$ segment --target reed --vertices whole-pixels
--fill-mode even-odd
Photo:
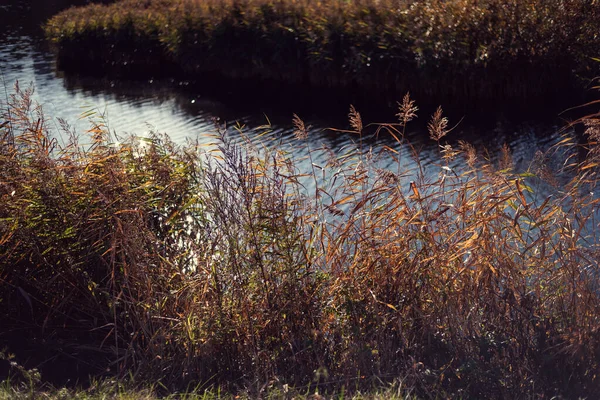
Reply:
[[[358,89],[364,92],[395,99],[409,90],[419,98],[427,101],[477,104],[519,101],[525,104],[533,99],[563,98],[588,86],[589,79],[599,74],[598,65],[592,61],[600,47],[600,40],[597,35],[600,10],[598,2],[586,0],[484,0],[429,0],[416,2],[396,0],[324,1],[302,0],[123,0],[109,6],[95,5],[67,10],[51,19],[45,26],[47,36],[55,43],[63,68],[89,72],[95,68],[129,76],[168,74],[179,74],[193,78],[212,76],[281,82],[305,87]]]
[[[27,368],[38,365],[43,379],[110,377],[156,383],[169,390],[199,385],[246,391],[256,398],[266,389],[307,388],[312,392],[347,393],[399,382],[421,398],[454,397],[497,398],[532,396],[594,397],[599,394],[600,332],[598,195],[594,195],[598,181],[598,115],[583,119],[588,138],[584,156],[570,135],[548,153],[538,155],[527,172],[514,172],[509,150],[499,162],[489,161],[467,143],[452,147],[444,142],[449,125],[440,108],[430,120],[430,133],[443,155],[437,177],[426,178],[416,156],[411,169],[392,149],[371,150],[366,143],[305,173],[285,150],[270,143],[235,144],[223,130],[216,137],[217,150],[204,152],[199,145],[177,146],[159,134],[145,140],[113,140],[100,116],[92,115],[90,130],[79,136],[64,123],[55,128],[31,99],[31,91],[17,88],[3,107],[0,134],[0,338]],[[418,111],[408,95],[400,106],[398,123],[373,126],[363,123],[359,113],[351,108],[350,127],[357,140],[374,129],[403,142],[403,130]],[[377,157],[395,158],[398,169],[378,169]],[[296,117],[299,144],[309,146],[306,127]],[[536,192],[545,183],[554,195],[541,199]],[[450,159],[463,159],[462,167],[451,169]],[[64,143],[56,139],[58,128],[67,139]],[[302,187],[309,179],[316,191]]]

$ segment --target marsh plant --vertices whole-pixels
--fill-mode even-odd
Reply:
[[[170,389],[201,385],[251,389],[259,397],[261,388],[311,385],[322,390],[358,390],[399,380],[421,397],[456,396],[501,398],[540,395],[593,396],[599,394],[600,312],[597,188],[599,162],[597,114],[584,119],[587,140],[584,148],[569,134],[548,153],[538,155],[527,171],[515,171],[508,148],[498,162],[490,160],[468,143],[452,146],[445,142],[450,125],[440,108],[431,119],[428,130],[441,153],[438,175],[425,175],[416,153],[411,170],[392,148],[372,149],[358,141],[369,128],[405,144],[404,129],[419,112],[408,94],[399,106],[398,122],[373,126],[363,123],[357,109],[350,112],[350,131],[357,139],[357,149],[301,172],[297,159],[271,143],[233,140],[226,130],[217,128],[216,148],[206,152],[199,144],[176,146],[164,135],[116,141],[99,115],[90,116],[90,130],[77,134],[64,122],[54,124],[32,100],[32,91],[17,87],[2,107],[0,138],[0,336],[17,358],[38,367],[44,379],[62,379],[52,373],[62,366],[71,379],[105,375],[156,383]],[[297,145],[310,147],[310,131],[296,117]],[[399,168],[378,168],[377,157],[392,158]],[[543,184],[548,188],[542,197],[536,190]],[[558,157],[560,171],[550,170]],[[307,177],[315,187],[306,188]]]
[[[196,79],[216,76],[291,84],[306,87],[360,90],[372,94],[373,99],[388,95],[393,101],[409,90],[420,98],[433,102],[500,103],[510,101],[528,104],[531,99],[563,99],[571,93],[589,87],[589,80],[599,74],[598,64],[593,61],[600,47],[599,26],[600,2],[587,0],[352,0],[121,0],[110,5],[92,5],[67,10],[52,18],[45,26],[47,36],[55,44],[63,67],[88,72],[95,68],[126,76],[180,74]]]

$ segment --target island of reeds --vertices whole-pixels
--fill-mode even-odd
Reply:
[[[599,63],[594,61],[600,51],[600,2],[588,0],[322,0],[121,0],[109,5],[94,5],[66,10],[50,20],[45,27],[46,34],[55,43],[62,68],[90,73],[94,70],[126,77],[173,75],[210,80],[216,77],[293,85],[306,88],[343,89],[367,94],[373,98],[388,97],[395,101],[408,91],[418,98],[438,103],[493,104],[516,102],[526,104],[535,99],[543,102],[582,93],[589,85],[590,80],[600,74]]]
[[[412,169],[388,146],[372,152],[366,144],[320,165],[311,162],[312,171],[301,171],[297,160],[274,142],[233,141],[231,135],[218,127],[212,149],[193,143],[178,147],[163,135],[115,140],[100,116],[91,114],[88,132],[75,132],[64,120],[55,125],[31,99],[31,90],[15,89],[1,106],[0,143],[0,338],[3,349],[0,367],[8,370],[13,385],[34,385],[41,380],[84,385],[89,378],[146,383],[159,390],[211,389],[213,393],[250,393],[256,399],[276,392],[281,399],[300,393],[336,394],[336,398],[395,384],[420,398],[595,398],[600,392],[600,308],[598,199],[600,120],[597,113],[579,121],[586,136],[585,145],[569,132],[549,152],[538,154],[525,171],[515,171],[508,148],[499,160],[491,161],[466,142],[451,146],[445,140],[449,125],[440,108],[429,120],[429,134],[442,155],[437,174],[425,176],[415,150]],[[371,128],[406,145],[403,132],[418,110],[407,94],[393,123],[367,127],[357,110],[350,108],[350,127],[357,138]],[[308,127],[296,116],[294,146],[307,146],[309,156],[320,149],[311,149]],[[398,168],[379,169],[377,157],[393,158]]]

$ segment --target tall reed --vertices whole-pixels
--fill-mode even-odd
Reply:
[[[352,153],[335,157],[306,173],[283,148],[249,141],[236,145],[222,129],[217,136],[218,149],[205,153],[199,145],[177,146],[164,136],[113,141],[101,118],[94,116],[87,134],[78,135],[62,122],[64,143],[56,139],[57,131],[31,99],[32,92],[17,87],[2,111],[0,151],[0,315],[3,321],[0,336],[18,358],[40,366],[43,378],[60,379],[51,373],[60,365],[70,366],[71,377],[89,373],[161,383],[170,389],[200,384],[248,390],[260,397],[261,388],[310,385],[325,390],[361,388],[396,380],[423,397],[453,397],[592,396],[599,394],[600,331],[598,273],[598,196],[592,193],[598,181],[598,116],[585,118],[587,141],[584,154],[569,134],[550,152],[538,155],[526,172],[514,171],[509,149],[499,161],[487,160],[466,142],[453,147],[444,142],[450,126],[439,109],[429,123],[431,139],[441,150],[438,176],[426,175],[416,156],[411,170],[391,148],[375,151],[365,142]],[[408,95],[400,106],[398,123],[373,126],[363,123],[358,110],[350,109],[351,133],[359,139],[374,129],[404,143],[403,130],[418,111]],[[395,158],[399,168],[379,169],[377,157]],[[309,130],[296,118],[297,138],[306,146]],[[553,196],[541,198],[535,191],[544,183]],[[309,177],[316,191],[304,188]],[[549,169],[558,159],[561,171]]]

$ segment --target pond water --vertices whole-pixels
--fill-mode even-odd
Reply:
[[[255,128],[270,124],[269,137],[278,137],[302,158],[305,147],[294,143],[292,117],[295,111],[311,126],[309,139],[312,149],[323,145],[337,152],[344,152],[353,146],[357,139],[356,135],[331,130],[326,128],[348,129],[347,115],[350,103],[343,98],[329,98],[324,102],[319,92],[290,97],[287,92],[266,96],[256,92],[248,93],[229,88],[221,91],[206,88],[200,83],[164,80],[125,81],[94,77],[67,75],[57,69],[55,59],[43,37],[40,26],[51,15],[67,5],[68,0],[3,0],[0,6],[0,65],[1,81],[8,94],[17,80],[23,88],[31,83],[35,89],[35,98],[52,118],[63,118],[81,132],[89,127],[89,122],[79,117],[86,111],[93,110],[105,116],[111,131],[123,135],[132,134],[142,136],[152,130],[167,134],[176,142],[183,143],[188,139],[213,140],[208,136],[216,131],[216,124],[227,127],[235,135],[234,126],[243,125],[250,138],[264,130]],[[506,143],[511,150],[518,168],[525,169],[537,150],[545,150],[560,139],[560,128],[564,125],[554,110],[529,121],[514,117],[509,113],[491,112],[485,115],[466,109],[456,113],[450,121],[450,127],[460,121],[449,137],[450,141],[467,140],[481,148],[486,148],[493,158]],[[426,135],[426,123],[429,118],[428,111],[421,111],[417,122],[408,129],[407,136],[413,146],[418,149],[423,165],[435,165],[439,160],[439,152],[436,144]],[[364,122],[394,122],[395,108],[382,105],[363,111]],[[410,160],[409,147],[397,143],[390,138],[380,137],[369,141],[372,146],[388,145],[405,155],[404,159]],[[369,104],[369,99],[358,99],[358,103]],[[441,104],[445,108],[452,108],[452,104]],[[521,110],[526,116],[529,110]],[[306,161],[304,167],[311,167]],[[431,168],[438,174],[439,169]]]

